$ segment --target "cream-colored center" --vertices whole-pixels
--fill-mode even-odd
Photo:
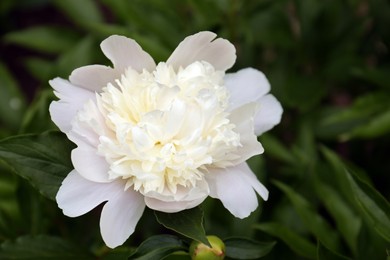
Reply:
[[[220,71],[215,71],[211,64],[204,62],[196,62],[176,72],[168,64],[160,63],[152,73],[145,71],[141,73],[129,68],[121,78],[114,83],[110,83],[104,88],[102,93],[96,95],[98,110],[108,130],[108,134],[100,135],[98,147],[98,153],[106,159],[110,166],[109,178],[114,179],[121,178],[127,181],[126,188],[132,188],[143,193],[154,192],[161,193],[167,189],[173,194],[182,186],[188,188],[193,186],[207,174],[208,167],[224,167],[231,166],[231,161],[240,156],[233,153],[241,146],[239,134],[235,132],[235,125],[230,122],[226,111],[228,103],[228,93],[223,84],[224,73]],[[87,105],[79,114],[79,118],[84,118],[84,122],[92,126],[92,119],[95,112]]]

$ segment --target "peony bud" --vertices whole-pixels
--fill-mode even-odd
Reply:
[[[225,258],[225,245],[221,239],[215,236],[207,236],[207,238],[210,244],[211,244],[211,248],[208,246],[204,244],[197,241],[193,241],[191,244],[190,249],[190,255],[193,260],[221,260]]]

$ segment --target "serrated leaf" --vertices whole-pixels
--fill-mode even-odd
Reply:
[[[0,158],[9,164],[15,171],[19,175],[25,178],[46,197],[53,200],[63,180],[66,176],[73,168],[70,158],[70,152],[75,146],[68,140],[64,134],[54,131],[41,134],[33,135],[34,134],[16,136],[4,139],[0,141]]]
[[[196,207],[191,209],[181,211],[177,213],[167,213],[156,211],[154,212],[158,222],[167,228],[190,238],[198,241],[202,243],[210,246],[209,242],[206,237],[205,231],[203,225],[203,218],[204,214],[202,209],[200,207]]]
[[[9,43],[17,44],[24,47],[39,51],[45,53],[60,53],[70,48],[74,44],[76,39],[74,33],[66,29],[57,27],[49,26],[39,26],[35,27],[31,27],[20,31],[14,31],[9,33],[5,35],[4,40]]]
[[[390,243],[390,204],[379,192],[366,182],[351,174],[346,170],[345,173],[348,180],[352,189],[354,196],[366,217],[371,223],[371,224],[380,235]]]
[[[316,259],[316,246],[309,241],[288,228],[278,223],[268,222],[270,223],[264,223],[255,225],[254,228],[263,231],[280,239],[292,250],[298,254],[311,259]]]
[[[318,242],[317,249],[317,259],[320,260],[345,260],[350,259],[335,252],[331,250],[325,246],[320,242]]]
[[[224,241],[226,248],[226,256],[235,259],[256,259],[264,256],[268,254],[272,250],[276,243],[277,242],[260,242],[251,240],[244,238],[229,238]]]
[[[86,252],[77,247],[71,243],[63,239],[56,237],[45,235],[40,235],[38,236],[24,236],[19,238],[15,241],[7,241],[1,244],[0,249],[0,259],[27,259],[31,260],[35,259],[39,260],[44,259],[62,260],[73,259],[92,259],[92,257]]]
[[[128,259],[147,260],[161,259],[176,251],[187,250],[186,246],[184,244],[178,237],[170,235],[156,235],[158,236],[153,236],[144,241],[137,249]]]
[[[294,206],[294,207],[301,218],[310,231],[321,241],[325,244],[330,248],[334,250],[338,250],[338,243],[339,238],[325,219],[320,215],[312,208],[310,203],[303,197],[297,193],[290,187],[278,181],[274,181],[275,185],[283,191],[287,196]]]

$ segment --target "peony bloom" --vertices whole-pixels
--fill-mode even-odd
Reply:
[[[280,122],[282,109],[278,101],[269,93],[270,85],[261,71],[249,68],[230,74],[224,74],[236,61],[235,48],[229,41],[219,38],[212,32],[201,32],[184,39],[166,62],[157,63],[133,40],[122,36],[110,36],[101,43],[102,52],[113,62],[113,67],[98,65],[85,66],[72,71],[68,81],[57,77],[49,82],[59,100],[51,103],[50,110],[52,120],[78,147],[72,151],[71,157],[74,168],[64,180],[55,199],[66,216],[75,217],[85,214],[101,203],[106,202],[101,212],[100,227],[103,239],[110,248],[123,244],[132,233],[146,206],[157,211],[168,212],[177,212],[197,206],[209,196],[221,200],[224,206],[236,217],[245,218],[258,207],[256,192],[266,201],[268,197],[268,191],[258,180],[245,161],[249,158],[264,151],[256,137]]]

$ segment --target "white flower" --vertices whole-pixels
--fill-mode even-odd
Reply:
[[[262,153],[263,149],[256,136],[270,129],[280,122],[282,109],[278,101],[269,93],[270,87],[265,75],[254,69],[248,68],[232,74],[224,74],[234,63],[236,58],[234,46],[226,40],[218,38],[211,32],[201,32],[184,39],[166,62],[161,62],[156,66],[154,61],[135,41],[122,36],[111,36],[101,43],[102,52],[113,62],[113,68],[100,65],[92,65],[79,68],[73,71],[68,81],[57,77],[49,82],[60,100],[52,102],[50,109],[52,120],[78,147],[72,151],[71,157],[75,169],[63,181],[56,198],[59,206],[67,216],[74,217],[83,215],[105,201],[100,221],[101,234],[106,244],[112,248],[122,244],[132,233],[146,206],[157,211],[176,212],[197,206],[208,196],[220,199],[225,207],[236,217],[244,218],[257,208],[258,203],[255,191],[266,201],[268,197],[268,191],[257,179],[245,162],[248,158]]]

